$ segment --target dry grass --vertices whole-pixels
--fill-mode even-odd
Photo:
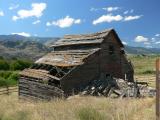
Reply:
[[[100,97],[99,98],[95,97],[76,97],[78,96],[73,97],[68,100],[59,100],[48,102],[29,102],[18,100],[18,96],[15,94],[8,96],[0,96],[0,120],[155,120],[155,102],[154,98],[136,99],[112,99]],[[150,82],[150,86],[155,86],[154,64],[156,57],[158,56],[145,58],[146,57],[135,57],[133,56],[132,60],[135,67],[135,71],[136,75],[135,78],[140,81]]]
[[[145,120],[155,120],[154,114],[154,99],[152,98],[140,99],[115,99],[91,97],[72,97],[71,99],[67,100],[59,100],[48,102],[27,102],[21,101],[17,99],[17,95],[12,95],[8,96],[0,96],[1,97],[0,102],[0,120],[140,120],[138,119]]]
[[[156,85],[156,75],[136,75],[134,76],[135,80],[143,82],[147,82],[148,83],[150,87],[155,87]]]

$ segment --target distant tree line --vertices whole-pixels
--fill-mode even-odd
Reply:
[[[17,85],[17,83],[19,76],[19,72],[17,71],[22,70],[26,68],[29,68],[33,63],[33,61],[24,59],[13,58],[11,59],[6,59],[0,56],[0,87],[7,86],[12,86]]]
[[[0,57],[0,70],[9,71],[23,70],[24,69],[30,67],[33,63],[31,60],[21,59],[14,58],[10,59],[5,59],[2,57]]]

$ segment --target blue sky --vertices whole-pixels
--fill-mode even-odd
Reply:
[[[71,34],[90,33],[99,31],[110,28],[114,28],[117,32],[123,43],[127,44],[131,46],[156,47],[160,48],[160,17],[159,13],[160,9],[160,0],[0,0],[0,34],[20,34],[26,36],[32,36],[55,37],[61,37],[66,34]]]

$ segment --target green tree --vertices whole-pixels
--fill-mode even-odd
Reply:
[[[15,60],[11,62],[10,66],[10,70],[22,70],[31,66],[32,62],[31,61],[23,60]]]
[[[0,70],[9,70],[9,65],[7,61],[3,59],[0,59]]]

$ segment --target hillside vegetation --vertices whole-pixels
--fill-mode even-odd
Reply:
[[[35,60],[39,58],[50,51],[52,50],[48,47],[50,46],[57,40],[60,38],[52,37],[26,37],[18,35],[0,35],[0,56],[3,56],[5,58],[24,58],[28,59]]]
[[[13,86],[17,85],[19,75],[19,71],[29,67],[31,66],[33,62],[29,60],[23,59],[15,59],[17,58],[11,59],[5,59],[1,57],[0,60],[0,87],[7,86]]]

